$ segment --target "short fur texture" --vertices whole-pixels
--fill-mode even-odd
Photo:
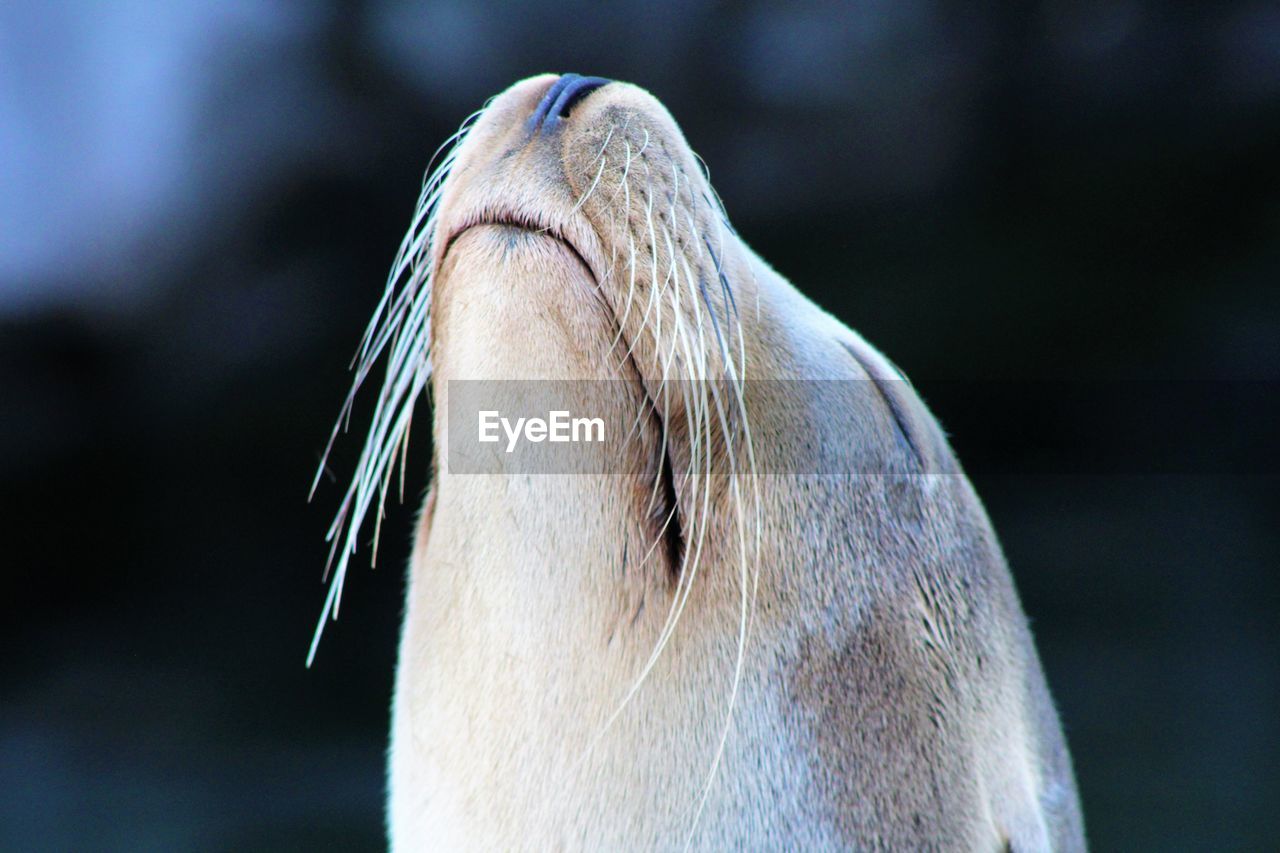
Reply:
[[[334,536],[343,571],[353,539],[344,538],[385,490],[418,391],[433,388],[436,448],[446,447],[450,379],[626,379],[590,405],[615,429],[636,429],[637,439],[615,475],[455,475],[437,458],[412,557],[391,729],[389,829],[394,849],[698,849],[1080,850],[1085,842],[1070,760],[1015,589],[988,519],[935,422],[897,370],[859,336],[809,302],[734,235],[699,164],[664,106],[638,87],[613,82],[580,100],[554,133],[531,133],[526,121],[556,77],[545,75],[519,82],[484,109],[427,188],[363,352],[358,380],[381,351],[392,353],[374,430]],[[816,429],[823,445],[863,476],[761,475],[807,451],[799,422]],[[754,379],[872,379],[877,390],[835,410],[805,396],[806,383],[751,384]]]

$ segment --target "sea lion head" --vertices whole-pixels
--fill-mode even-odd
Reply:
[[[747,525],[758,538],[762,508],[756,480],[748,496],[733,478],[760,473],[761,467],[814,474],[813,448],[842,448],[851,432],[863,437],[850,451],[861,469],[921,470],[939,462],[927,423],[893,367],[857,336],[809,302],[750,249],[735,232],[700,162],[662,102],[635,85],[569,74],[537,76],[518,82],[465,122],[439,166],[431,172],[359,355],[356,388],[382,353],[389,352],[388,369],[361,461],[332,531],[339,570],[325,612],[334,609],[361,518],[385,496],[417,399],[429,384],[436,401],[435,437],[437,484],[449,473],[441,458],[449,444],[448,387],[455,380],[621,380],[580,385],[578,407],[605,418],[608,435],[621,435],[609,473],[631,475],[643,488],[616,481],[605,505],[626,504],[651,540],[666,540],[663,547],[640,549],[667,564],[659,574],[679,578],[692,552],[686,545],[693,534],[705,559],[732,542],[737,564],[745,561],[750,538],[717,525]],[[511,501],[514,493],[474,483],[465,491]],[[873,380],[825,387],[790,380]],[[549,514],[545,506],[504,509],[531,517]],[[844,420],[834,424],[826,409],[839,404]],[[566,489],[565,498],[580,504],[585,496]]]
[[[417,399],[429,388],[433,397],[434,470],[412,557],[393,718],[390,824],[401,844],[491,841],[490,846],[687,846],[696,830],[728,847],[767,837],[855,847],[867,826],[888,826],[903,839],[928,836],[916,817],[927,810],[981,813],[965,762],[933,735],[947,715],[966,727],[992,767],[1035,768],[1023,750],[1018,702],[939,706],[941,686],[965,679],[1021,685],[1028,659],[1007,650],[1026,640],[1002,558],[968,482],[959,473],[940,431],[894,367],[857,335],[819,309],[754,254],[734,231],[699,161],[663,104],[636,86],[575,75],[542,75],[515,84],[467,122],[430,176],[356,361],[356,388],[384,354],[388,364],[364,450],[331,532],[338,566],[324,613],[334,612],[362,519],[386,497]],[[533,471],[456,419],[467,382],[487,392],[515,383],[514,408],[527,410],[541,381],[555,382],[565,409],[602,420],[607,441],[584,470]],[[1001,834],[980,821],[964,821],[961,848]],[[470,446],[489,467],[459,468],[456,448]],[[918,784],[942,771],[957,784]],[[1017,782],[1019,809],[1034,786]],[[721,763],[730,769],[710,796]],[[935,792],[956,792],[941,807]],[[767,814],[768,828],[745,818]]]

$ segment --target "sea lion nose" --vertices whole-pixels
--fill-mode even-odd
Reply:
[[[558,127],[560,120],[568,116],[574,105],[591,92],[611,82],[607,78],[582,76],[569,73],[561,76],[548,90],[528,120],[529,131],[536,134],[540,127],[543,132],[552,132]]]

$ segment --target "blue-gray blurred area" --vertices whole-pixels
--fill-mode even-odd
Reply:
[[[1090,838],[1097,850],[1272,849],[1280,831],[1280,487],[1275,400],[1280,363],[1280,11],[1268,2],[814,3],[275,2],[244,0],[0,4],[0,565],[0,850],[377,849],[382,843],[383,757],[404,563],[430,447],[415,445],[407,505],[390,507],[377,569],[358,564],[312,671],[302,663],[323,596],[324,531],[340,490],[328,480],[308,506],[309,479],[346,388],[346,364],[379,293],[432,152],[487,97],[533,72],[573,71],[635,81],[664,100],[706,162],[739,232],[788,278],[884,350],[917,381],[982,492],[1013,566],[1074,753]],[[1132,446],[1155,422],[1161,456],[1149,465]],[[1041,379],[1085,383],[1077,397],[1047,399]],[[339,445],[334,476],[349,474],[357,438]],[[1215,409],[1217,387],[1259,404]],[[1129,388],[1151,405],[1123,405]]]

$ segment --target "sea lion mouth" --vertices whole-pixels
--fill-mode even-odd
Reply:
[[[655,552],[665,563],[668,576],[674,580],[679,576],[687,546],[684,525],[677,497],[677,469],[661,399],[653,394],[642,379],[639,367],[635,364],[633,350],[615,309],[602,294],[600,300],[605,306],[612,323],[613,347],[622,357],[617,367],[619,380],[625,382],[633,389],[638,410],[649,424],[656,439],[641,452],[653,455],[655,476],[647,521],[656,545]],[[441,254],[442,264],[458,239],[477,228],[496,226],[551,239],[563,247],[589,274],[598,294],[600,277],[587,259],[563,230],[539,218],[509,214],[478,214],[464,220],[451,231]]]
[[[589,260],[564,231],[549,221],[531,215],[512,212],[489,212],[483,211],[470,215],[452,228],[443,243],[441,259],[447,256],[458,239],[467,232],[480,226],[497,226],[511,228],[532,234],[550,237],[558,242],[571,252],[590,274],[597,285],[601,278]]]
[[[677,493],[678,470],[660,395],[655,396],[644,381],[616,307],[600,291],[601,276],[565,230],[535,213],[492,209],[475,212],[462,218],[449,230],[439,257],[438,265],[443,266],[457,243],[464,235],[484,227],[498,227],[553,240],[568,252],[590,276],[591,283],[611,322],[612,347],[603,339],[601,358],[607,357],[607,350],[615,350],[620,357],[616,367],[618,380],[625,382],[633,389],[638,411],[651,427],[651,434],[656,436],[651,447],[645,447],[642,452],[653,457],[653,490],[648,503],[648,524],[655,546],[655,555],[665,563],[668,576],[674,580],[679,576],[687,546]]]

